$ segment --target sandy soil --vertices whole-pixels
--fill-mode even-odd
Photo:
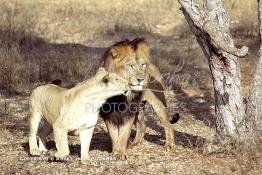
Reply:
[[[210,78],[200,72],[198,82],[199,86],[193,86],[193,84],[188,84],[182,88],[178,88],[166,94],[169,101],[169,107],[180,113],[182,118],[174,127],[176,148],[170,152],[164,152],[163,145],[165,140],[163,130],[156,116],[151,113],[146,114],[148,127],[143,144],[131,150],[128,150],[128,160],[124,161],[118,161],[110,154],[111,148],[111,144],[109,138],[106,133],[104,122],[100,121],[95,131],[92,141],[90,155],[93,159],[94,165],[90,166],[81,165],[78,159],[80,150],[79,141],[78,137],[69,137],[71,153],[68,162],[58,163],[46,159],[51,158],[55,151],[55,146],[51,135],[48,144],[50,150],[47,155],[39,157],[32,157],[28,155],[28,96],[15,96],[1,99],[0,142],[0,151],[1,159],[0,169],[3,174],[79,174],[83,173],[94,174],[240,174],[244,172],[234,155],[229,153],[223,152],[209,153],[209,144],[214,138],[214,128],[215,122],[212,92],[212,83]],[[249,89],[250,79],[252,73],[248,71],[253,64],[250,57],[256,57],[257,43],[249,39],[244,40],[238,40],[238,43],[244,43],[251,46],[251,53],[248,58],[241,59],[242,66],[244,90],[247,93]],[[181,40],[179,46],[183,45],[189,41]],[[164,66],[167,72],[169,67],[160,64],[160,68]],[[249,174],[259,174],[259,172],[254,172],[250,171]],[[206,82],[205,86],[201,86],[201,81]],[[133,131],[131,139],[135,136]],[[191,54],[195,55],[194,50]],[[173,42],[179,42],[178,40]]]

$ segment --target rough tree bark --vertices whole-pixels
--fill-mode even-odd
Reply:
[[[257,65],[256,71],[254,76],[252,89],[251,94],[249,99],[248,110],[248,115],[250,124],[249,131],[252,131],[251,136],[252,137],[256,136],[254,137],[258,138],[258,140],[262,141],[262,41],[262,1],[260,0],[259,0],[258,9],[259,18],[260,24],[259,29],[261,46],[260,47],[258,64]]]
[[[192,0],[178,0],[182,7],[182,10],[190,27],[208,60],[212,76],[215,95],[217,121],[218,131],[219,135],[223,138],[229,137],[235,141],[241,139],[244,127],[241,127],[245,116],[245,107],[242,94],[240,68],[238,59],[247,55],[248,49],[245,45],[240,49],[236,48],[229,30],[230,21],[224,8],[223,0],[206,0],[202,9]]]

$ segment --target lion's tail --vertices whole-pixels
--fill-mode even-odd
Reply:
[[[177,113],[173,115],[171,120],[170,121],[171,124],[173,124],[177,122],[180,118],[180,115]]]

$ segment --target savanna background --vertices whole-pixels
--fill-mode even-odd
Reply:
[[[131,1],[115,0],[107,1],[78,0],[0,0],[0,153],[1,157],[0,174],[70,174],[74,173],[103,174],[262,174],[261,144],[246,151],[228,149],[227,145],[214,145],[216,119],[214,113],[214,102],[211,76],[209,70],[208,63],[187,24],[176,0],[135,0]],[[110,160],[111,144],[103,121],[100,121],[96,128],[92,141],[90,155],[95,161],[97,165],[85,166],[75,159],[79,157],[80,147],[78,137],[70,137],[71,160],[63,163],[51,162],[47,160],[32,159],[28,154],[28,98],[33,88],[59,78],[63,80],[62,87],[72,87],[78,82],[91,77],[98,67],[101,58],[106,48],[118,41],[126,38],[131,39],[137,37],[145,37],[150,46],[152,59],[164,75],[170,74],[172,78],[167,78],[166,83],[169,87],[165,93],[169,103],[169,110],[171,114],[176,112],[180,113],[181,118],[174,126],[176,149],[170,152],[165,152],[163,148],[165,137],[161,125],[154,113],[148,111],[146,118],[148,127],[143,144],[127,152],[129,160],[123,161]],[[226,9],[232,19],[231,30],[237,46],[246,45],[250,48],[249,55],[240,59],[243,90],[246,96],[249,94],[252,78],[258,56],[259,44],[257,10],[257,1],[235,0],[225,0]],[[51,135],[48,144],[50,150],[48,154],[42,157],[51,157],[55,151],[55,146]],[[131,141],[134,136],[134,131],[131,135]]]

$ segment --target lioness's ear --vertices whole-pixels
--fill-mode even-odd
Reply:
[[[109,82],[109,74],[107,74],[102,78],[102,82],[106,84]]]
[[[102,79],[104,76],[108,74],[108,72],[106,71],[104,67],[100,67],[97,72],[95,76],[97,79]]]

